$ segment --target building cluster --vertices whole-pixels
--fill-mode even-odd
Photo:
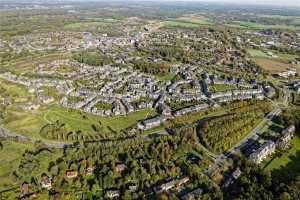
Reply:
[[[64,31],[62,32],[56,32],[42,33],[17,36],[9,43],[9,47],[13,49],[17,53],[24,51],[32,51],[57,50],[65,50],[69,51],[81,49],[93,48],[97,47],[100,41],[95,38],[89,33],[83,32],[85,33],[77,32],[68,32]]]
[[[291,77],[296,76],[297,72],[296,69],[292,68],[288,68],[287,70],[276,73],[274,74],[276,75],[283,78],[287,78]]]
[[[295,126],[293,125],[291,125],[289,126],[282,130],[282,131],[276,141],[276,147],[280,149],[285,149],[289,147],[291,142],[291,140],[295,131]]]
[[[299,39],[298,41],[296,40],[300,38],[299,33],[294,32],[296,33],[291,34],[290,33],[288,37],[282,37],[283,35],[287,35],[285,31],[281,30],[271,29],[263,29],[265,30],[255,31],[257,32],[251,31],[246,31],[246,35],[245,33],[244,36],[246,39],[246,43],[255,48],[259,48],[261,47],[269,51],[267,54],[273,57],[277,57],[270,52],[275,49],[273,48],[279,49],[283,48],[281,49],[299,50],[300,48]]]
[[[250,155],[250,159],[254,162],[259,164],[260,163],[267,158],[267,157],[275,152],[276,146],[274,142],[270,140],[266,141],[255,151]]]
[[[293,90],[299,93],[300,93],[300,80],[290,80],[288,83],[288,87]]]
[[[182,177],[178,179],[171,180],[167,182],[162,184],[155,187],[154,188],[154,192],[158,194],[161,193],[165,192],[169,192],[171,190],[175,188],[179,188],[185,184],[190,180],[189,177],[185,176],[183,177]]]
[[[158,81],[154,78],[148,75],[135,71],[132,67],[124,68],[116,67],[109,65],[95,67],[76,63],[81,66],[81,68],[74,79],[85,83],[83,84],[79,84],[79,86],[62,98],[60,102],[63,106],[76,109],[81,109],[85,112],[89,112],[98,115],[106,116],[117,115],[122,115],[142,109],[152,107],[156,98],[161,94],[158,85]],[[67,96],[75,97],[79,97],[80,101],[76,102],[70,100]],[[101,107],[102,103],[111,105],[109,109]]]
[[[281,131],[281,132],[277,138],[273,140],[267,140],[258,146],[258,148],[253,151],[250,155],[250,159],[256,163],[260,163],[275,152],[276,148],[280,149],[284,149],[288,148],[291,142],[291,140],[295,131],[295,127],[294,125],[290,125]]]
[[[58,102],[64,107],[75,109],[101,116],[110,116],[123,115],[143,109],[148,108],[156,109],[159,115],[151,118],[146,119],[136,125],[138,129],[148,129],[159,126],[169,119],[191,113],[200,111],[216,105],[237,100],[254,99],[262,99],[269,94],[273,88],[266,84],[257,83],[253,84],[247,83],[241,79],[230,77],[226,79],[221,79],[213,75],[204,74],[204,80],[200,81],[196,74],[200,72],[196,66],[191,65],[173,66],[172,71],[177,74],[179,78],[174,80],[160,81],[153,76],[145,74],[135,69],[131,66],[122,67],[110,65],[92,66],[75,61],[66,59],[67,60],[56,60],[46,64],[40,64],[36,66],[34,70],[35,76],[17,75],[8,72],[0,74],[0,78],[29,87],[29,91],[36,94],[38,102],[42,104],[52,103],[55,99],[46,93],[44,87],[52,87],[56,88],[62,98]],[[233,86],[234,89],[220,92],[218,91],[210,91],[210,86],[219,84]],[[172,110],[168,105],[168,101],[176,104],[187,103],[193,104]],[[32,106],[27,109],[34,110]],[[62,66],[63,70],[59,70]]]

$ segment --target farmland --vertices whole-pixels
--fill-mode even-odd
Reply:
[[[199,28],[197,27],[212,25],[213,23],[208,19],[204,17],[200,16],[189,16],[187,17],[182,17],[174,19],[170,19],[164,22],[163,23],[164,26],[169,27],[173,27],[190,28]]]
[[[233,21],[224,25],[234,28],[249,29],[282,29],[295,30],[299,30],[300,28],[296,23],[297,26],[291,25],[286,25],[282,24],[278,25],[273,25],[258,23],[254,22],[240,21]]]
[[[250,56],[254,58],[255,62],[264,69],[273,72],[281,71],[291,67],[296,68],[298,73],[300,72],[300,65],[295,64],[291,64],[297,57],[297,55],[282,53],[271,51],[267,51],[268,52],[272,54],[272,56],[267,54],[266,51],[264,51],[259,49],[247,49],[247,51],[250,55]]]

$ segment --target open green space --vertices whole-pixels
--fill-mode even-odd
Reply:
[[[55,69],[55,71],[63,73],[67,73],[72,72],[76,69],[72,66],[68,65],[61,65]]]
[[[94,106],[99,109],[110,110],[112,109],[112,103],[100,102],[99,102]]]
[[[83,100],[85,98],[78,96],[67,96],[68,101],[74,102],[78,102]]]
[[[8,186],[15,183],[9,178],[11,172],[16,169],[19,163],[19,161],[22,156],[22,155],[26,149],[30,150],[34,150],[34,146],[30,143],[25,143],[10,141],[5,140],[1,142],[3,146],[1,151],[0,149],[0,180],[1,178],[0,185],[0,190],[7,189]]]
[[[8,114],[4,121],[5,126],[11,130],[15,131],[15,132],[34,137],[41,138],[40,131],[42,127],[48,124],[53,124],[58,121],[63,124],[65,124],[66,132],[76,132],[80,131],[84,135],[89,134],[87,135],[99,134],[106,138],[114,138],[119,136],[114,134],[120,133],[120,131],[125,129],[134,125],[139,121],[145,118],[155,115],[157,113],[152,109],[146,109],[131,113],[125,116],[103,117],[81,112],[77,110],[73,110],[61,107],[57,105],[51,105],[42,107],[38,111],[34,112],[26,111],[12,107],[8,110]],[[94,127],[99,127],[99,130]]]
[[[175,75],[172,73],[162,73],[164,74],[159,74],[154,76],[156,77],[161,81],[172,80]]]
[[[98,27],[107,26],[111,23],[101,22],[77,22],[79,23],[74,23],[66,25],[65,28],[68,29],[82,29],[92,27]]]
[[[170,19],[166,21],[163,22],[163,26],[169,27],[173,27],[190,28],[197,28],[203,26],[211,25],[214,23],[210,21],[206,17],[198,16],[200,17],[192,16],[190,17],[181,17],[174,19]]]
[[[247,52],[253,57],[262,57],[266,58],[269,57],[266,53],[260,50],[256,49],[247,49]]]
[[[273,25],[258,23],[254,22],[240,21],[233,21],[224,25],[235,28],[252,29],[281,29],[296,30],[300,29],[300,27],[289,25],[279,24]]]
[[[29,183],[33,176],[36,180],[40,181],[41,177],[40,174],[44,173],[48,173],[49,162],[54,161],[58,158],[62,156],[63,151],[59,150],[49,150],[41,148],[38,151],[38,147],[30,143],[16,142],[18,141],[1,140],[0,159],[0,191],[8,191],[1,194],[4,199],[16,199],[19,192],[19,187],[24,182],[20,179],[26,179]],[[31,175],[23,171],[26,168],[31,170]],[[39,200],[40,199],[45,199],[45,197],[40,196]],[[17,172],[14,174],[11,172]]]
[[[285,167],[290,164],[293,163],[293,164],[289,166],[292,167],[300,166],[300,159],[299,155],[300,151],[300,138],[297,136],[295,136],[292,141],[291,146],[291,148],[289,149],[280,156],[274,159],[267,165],[265,169],[268,170],[274,170],[279,169],[283,167]]]
[[[300,17],[298,16],[294,16],[278,15],[259,15],[259,17],[270,18],[276,19],[287,20],[291,20],[288,23],[292,25],[299,26],[300,26]]]
[[[296,69],[299,74],[300,70],[300,65],[294,64],[290,63],[297,60],[295,59],[299,57],[299,56],[295,54],[282,53],[280,52],[268,50],[268,52],[272,53],[273,56],[268,55],[267,53],[262,50],[258,49],[247,49],[247,51],[257,64],[263,68],[270,71],[282,71],[287,69],[288,68],[296,68]]]
[[[9,82],[5,80],[0,79],[0,97],[6,98],[4,97],[9,97],[10,101],[10,103],[21,103],[31,101],[35,101],[36,97],[32,94],[28,93],[28,92],[27,88],[21,85]]]

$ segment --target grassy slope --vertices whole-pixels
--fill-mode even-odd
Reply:
[[[24,111],[19,109],[11,109],[10,111],[14,116],[14,118],[8,121],[5,125],[12,130],[28,135],[40,138],[39,132],[42,126],[48,123],[52,123],[58,120],[66,124],[70,131],[75,131],[80,130],[84,133],[91,134],[95,133],[92,127],[93,124],[99,124],[100,121],[103,127],[109,126],[117,132],[121,130],[131,126],[137,123],[137,121],[141,120],[147,117],[155,114],[155,111],[151,109],[147,109],[128,114],[127,116],[103,117],[85,113],[80,112],[75,110],[71,110],[61,107],[57,105],[52,105],[41,108],[39,111],[35,112]]]
[[[26,149],[33,150],[34,146],[30,143],[22,143],[10,141],[2,141],[3,146],[3,150],[0,150],[0,181],[0,190],[7,188],[7,185],[13,184],[13,181],[9,179],[9,176],[11,172],[17,168],[20,159],[25,150]]]

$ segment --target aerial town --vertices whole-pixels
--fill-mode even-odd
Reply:
[[[61,1],[35,1],[24,0],[20,2],[12,0],[0,6],[0,181],[0,199],[214,199],[298,199],[300,192],[300,13],[299,7],[261,7],[240,5],[206,4],[199,2],[151,2],[128,2],[127,6],[119,2],[96,1],[92,3]]]

